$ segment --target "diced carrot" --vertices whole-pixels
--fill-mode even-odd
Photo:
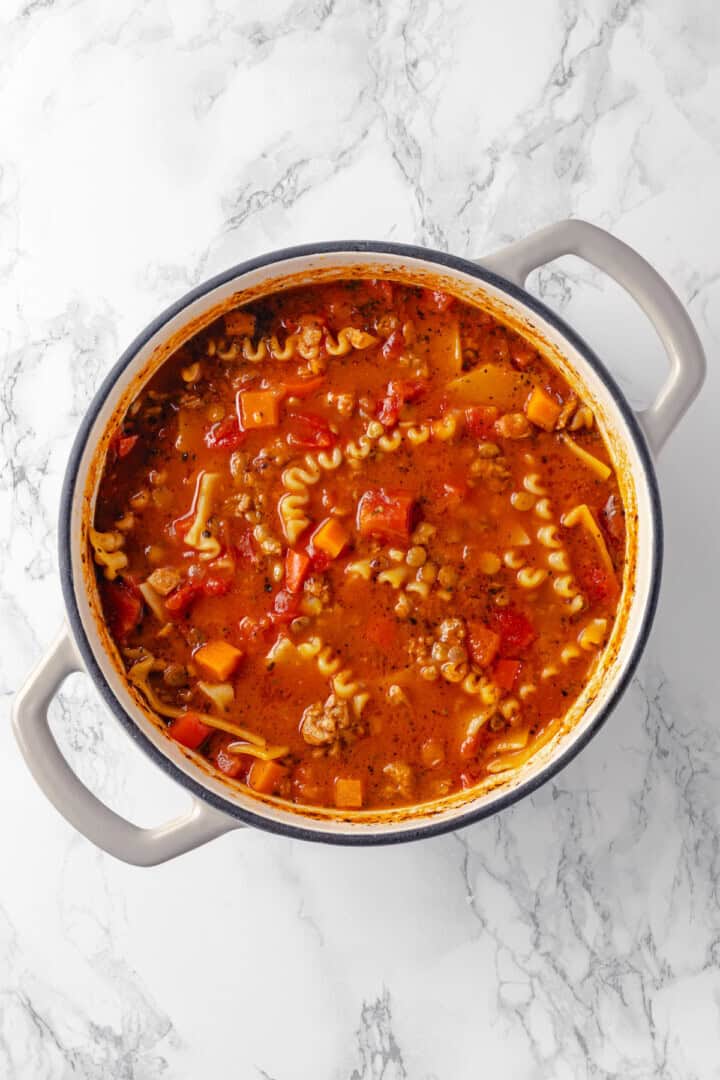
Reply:
[[[385,615],[376,615],[369,618],[366,624],[364,634],[365,639],[375,645],[384,650],[388,648],[396,641],[398,634],[398,627],[396,619]]]
[[[305,552],[289,549],[286,554],[285,565],[285,587],[291,593],[297,593],[302,586],[311,564],[311,557]]]
[[[247,312],[240,310],[225,313],[224,320],[225,330],[228,335],[233,336],[253,336],[255,331],[255,316]]]
[[[357,525],[361,536],[375,536],[388,540],[408,541],[410,535],[414,500],[411,495],[401,492],[388,492],[382,488],[365,491],[358,504]]]
[[[271,794],[277,789],[278,785],[287,773],[287,769],[274,761],[255,760],[250,768],[247,781],[250,787],[254,790],[264,794]]]
[[[471,659],[476,666],[482,668],[488,667],[496,657],[500,646],[500,635],[482,624],[471,624],[468,630],[468,642]]]
[[[525,412],[528,419],[539,427],[547,431],[552,431],[560,414],[561,408],[560,404],[544,390],[537,386],[531,393],[525,406]]]
[[[280,395],[274,390],[263,390],[251,391],[239,391],[237,396],[239,413],[242,426],[246,430],[255,428],[276,427],[279,422],[279,409]]]
[[[214,640],[199,648],[193,655],[194,662],[198,665],[204,675],[223,683],[234,673],[243,655],[239,649],[222,640]]]
[[[203,722],[201,714],[194,712],[185,712],[171,721],[167,730],[173,739],[189,749],[197,749],[214,730]]]
[[[429,768],[437,767],[445,762],[445,748],[443,743],[439,738],[431,737],[422,744],[421,749],[421,758],[423,765]]]
[[[522,662],[518,660],[508,659],[499,659],[494,667],[492,675],[494,683],[501,689],[507,691],[511,691],[514,687],[522,667]]]
[[[312,547],[323,552],[334,559],[339,555],[348,543],[350,539],[348,532],[339,520],[334,517],[327,517],[320,525],[312,535],[311,540]]]
[[[357,779],[336,777],[334,784],[334,794],[336,807],[346,809],[358,809],[362,807],[363,801],[363,792],[361,780]]]

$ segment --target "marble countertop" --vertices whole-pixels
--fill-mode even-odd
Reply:
[[[0,1078],[235,1078],[265,1080],[424,1080],[720,1077],[720,760],[718,622],[720,258],[720,20],[714,0],[504,0],[315,0],[207,0],[179,3],[72,0],[7,0],[0,15],[0,506],[0,690]],[[134,870],[100,853],[66,824],[40,794],[20,757],[6,719],[13,694],[63,621],[55,543],[59,491],[72,437],[95,389],[124,346],[153,315],[196,283],[245,257],[286,244],[347,236],[414,242],[473,257],[571,214],[609,228],[655,263],[688,305],[709,354],[709,382],[658,462],[668,540],[661,603],[646,655],[625,698],[594,742],[552,782],[503,815],[456,834],[396,848],[346,851],[242,831],[153,871]],[[52,712],[57,735],[78,772],[110,805],[144,824],[184,808],[186,796],[134,749],[83,676],[73,676]],[[662,379],[664,358],[644,318],[618,288],[579,262],[566,260],[535,274],[530,285],[586,335],[636,404],[648,401]]]

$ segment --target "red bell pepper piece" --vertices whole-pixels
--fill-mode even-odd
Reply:
[[[211,733],[213,729],[203,722],[201,715],[195,712],[185,712],[171,721],[167,730],[174,740],[188,748],[194,750],[198,748]]]
[[[291,593],[298,593],[302,587],[304,581],[310,568],[311,562],[311,558],[307,553],[296,551],[291,549],[287,551],[285,563],[285,587]]]
[[[359,500],[357,514],[357,526],[361,536],[375,536],[387,540],[408,541],[411,532],[414,502],[413,496],[403,492],[389,492],[382,488],[367,490]]]

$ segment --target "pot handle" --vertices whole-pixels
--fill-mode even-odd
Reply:
[[[85,669],[66,626],[14,699],[12,719],[16,737],[32,775],[44,793],[66,820],[93,843],[115,857],[135,866],[157,865],[195,848],[239,826],[233,819],[195,798],[189,813],[158,826],[145,828],[134,825],[102,803],[81,781],[64,758],[48,724],[48,706],[67,676]]]
[[[706,363],[703,347],[685,308],[668,284],[647,261],[626,244],[604,230],[582,220],[568,219],[549,226],[480,260],[482,266],[495,272],[522,287],[530,271],[561,256],[572,254],[584,259],[606,273],[622,286],[639,305],[653,324],[668,357],[670,368],[668,376],[652,405],[637,415],[653,452],[659,450],[699,392],[705,377]]]

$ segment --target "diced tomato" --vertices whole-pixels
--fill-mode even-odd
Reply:
[[[455,299],[452,295],[440,290],[433,290],[425,289],[424,296],[435,310],[441,313],[448,311],[454,305]]]
[[[579,583],[589,602],[593,604],[616,600],[619,592],[619,586],[615,574],[605,567],[598,564],[590,565],[579,563],[575,566]]]
[[[185,712],[171,721],[167,729],[172,738],[186,747],[194,750],[198,748],[212,732],[212,728],[203,722],[201,714],[194,712]]]
[[[376,615],[368,619],[365,627],[364,638],[382,650],[386,650],[394,644],[398,636],[398,627],[397,622],[393,617],[382,615]]]
[[[468,625],[468,643],[471,660],[477,667],[484,668],[489,666],[497,655],[500,645],[500,635],[483,624],[478,623]]]
[[[459,506],[467,497],[469,490],[469,486],[465,478],[461,477],[452,477],[441,481],[435,488],[436,493],[438,498],[445,500],[445,505],[449,508]]]
[[[304,398],[309,396],[322,388],[325,382],[325,376],[321,375],[313,378],[301,379],[286,379],[281,383],[280,390],[284,396],[291,397]]]
[[[319,550],[312,550],[309,552],[312,569],[320,573],[324,572],[329,566],[332,560],[326,552]]]
[[[246,653],[253,654],[260,652],[266,652],[270,641],[276,632],[273,625],[272,617],[268,615],[257,618],[246,616],[241,619],[238,625],[238,640]]]
[[[246,755],[240,755],[228,752],[227,747],[238,740],[233,736],[220,733],[213,737],[209,750],[208,756],[218,770],[222,772],[227,776],[234,779],[245,775],[251,763]]]
[[[242,446],[246,438],[246,432],[242,430],[237,416],[229,416],[213,425],[205,435],[206,446],[211,449],[224,449],[233,451]]]
[[[251,564],[256,566],[260,564],[261,560],[256,548],[252,534],[250,530],[246,530],[240,535],[236,544],[235,549],[241,558],[249,560]]]
[[[497,661],[494,666],[492,674],[493,680],[498,687],[505,691],[509,691],[513,690],[522,667],[522,661],[506,658]]]
[[[308,413],[290,412],[288,416],[288,433],[286,439],[289,446],[296,448],[328,448],[334,446],[337,441],[337,435],[330,429],[328,421],[322,416]]]
[[[389,492],[382,488],[367,490],[359,500],[357,514],[357,526],[361,536],[374,536],[389,540],[408,541],[411,532],[414,503],[413,497],[405,492]]]
[[[500,413],[496,406],[489,406],[479,405],[466,408],[465,413],[467,428],[471,436],[479,440],[494,439],[494,424]]]
[[[271,616],[272,620],[277,623],[288,622],[297,617],[299,613],[299,597],[286,590],[281,590],[275,595],[274,602],[274,610]]]
[[[123,643],[141,620],[143,608],[143,604],[141,595],[134,584],[130,579],[118,579],[112,582],[104,582],[102,588],[105,612],[112,635],[118,642]]]
[[[510,343],[510,359],[512,364],[521,370],[525,370],[537,357],[537,350],[528,342],[518,336]]]
[[[122,459],[129,455],[132,450],[133,450],[139,439],[138,435],[121,435],[117,437],[116,446],[116,450],[118,458]]]
[[[389,336],[384,343],[381,349],[382,358],[388,361],[396,360],[405,350],[405,342],[403,332],[399,329],[395,329]]]
[[[184,616],[203,590],[201,585],[190,582],[185,582],[176,588],[165,600],[165,607],[167,611],[172,617],[179,618]]]
[[[189,530],[194,519],[194,515],[192,512],[174,520],[170,527],[170,531],[175,534],[178,538],[182,539]]]
[[[369,288],[381,299],[385,302],[388,307],[392,307],[393,303],[394,295],[393,285],[391,281],[380,279],[373,279],[367,283]]]
[[[211,597],[221,597],[226,595],[230,590],[232,582],[228,579],[215,577],[209,577],[202,583],[202,590],[205,595]]]
[[[285,588],[291,593],[295,593],[299,592],[310,568],[311,562],[311,558],[307,553],[300,551],[295,551],[291,549],[287,551],[285,563]]]
[[[611,494],[599,514],[600,522],[609,538],[617,549],[623,549],[625,542],[625,516],[621,501],[616,495]]]
[[[532,624],[526,615],[516,609],[510,608],[502,608],[494,611],[491,617],[493,628],[500,634],[500,653],[504,656],[512,656],[524,650],[535,640],[537,635]]]
[[[412,380],[391,380],[388,384],[386,395],[380,405],[378,412],[378,418],[384,426],[391,426],[397,423],[400,410],[403,405],[415,402],[421,399],[427,390],[427,381],[422,379],[414,379]]]

